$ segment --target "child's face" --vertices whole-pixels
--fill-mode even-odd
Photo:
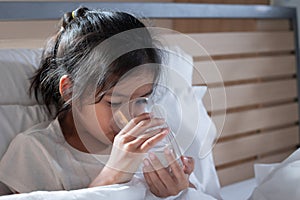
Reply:
[[[85,105],[80,109],[80,123],[87,132],[95,138],[103,143],[107,144],[111,144],[119,131],[116,127],[115,123],[113,123],[113,114],[120,105],[127,102],[132,99],[140,97],[145,97],[149,96],[152,92],[153,88],[153,73],[149,72],[140,73],[136,76],[131,76],[127,77],[121,81],[114,87],[107,91],[104,96],[100,102],[95,104]]]

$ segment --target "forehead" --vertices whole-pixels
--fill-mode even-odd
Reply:
[[[134,98],[137,97],[144,95],[152,91],[153,87],[154,78],[154,72],[149,70],[144,70],[142,71],[135,71],[132,73],[128,74],[121,79],[114,87],[109,90],[107,94],[113,96],[122,96],[130,98]]]

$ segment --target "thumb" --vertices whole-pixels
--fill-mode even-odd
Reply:
[[[183,169],[184,173],[189,175],[193,172],[194,168],[194,159],[191,157],[185,156],[181,156],[181,158],[183,165]]]

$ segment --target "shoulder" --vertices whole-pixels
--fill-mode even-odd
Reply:
[[[51,122],[39,124],[22,133],[17,135],[10,144],[0,163],[0,181],[4,183],[8,186],[19,192],[28,192],[38,190],[55,190],[62,189],[57,170],[56,170],[58,155],[62,155],[57,152],[59,150],[55,134],[56,124],[51,121]]]
[[[24,132],[20,133],[13,139],[8,148],[2,159],[3,160],[7,160],[13,157],[19,160],[17,162],[26,163],[29,165],[35,164],[42,161],[49,164],[53,162],[57,159],[60,154],[56,151],[62,150],[63,146],[64,147],[60,140],[59,134],[56,133],[59,125],[58,121],[54,120],[53,121],[42,123],[35,126],[31,128]]]
[[[15,139],[18,138],[25,138],[30,139],[28,138],[42,139],[49,139],[53,140],[58,141],[62,140],[63,137],[61,129],[59,124],[58,119],[55,119],[51,121],[46,121],[38,124],[23,132],[17,135]]]
[[[16,145],[20,147],[21,146],[27,146],[27,148],[33,148],[39,146],[47,147],[48,146],[52,146],[55,144],[64,143],[64,138],[61,132],[61,131],[58,120],[56,119],[54,120],[45,122],[38,124],[23,132],[18,134],[13,140],[12,139],[11,145]]]

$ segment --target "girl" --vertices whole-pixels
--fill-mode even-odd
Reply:
[[[183,168],[176,162],[172,162],[174,155],[166,148],[166,155],[171,171],[163,167],[158,159],[154,154],[150,154],[145,160],[142,155],[146,153],[167,135],[169,131],[167,128],[155,128],[164,124],[164,119],[154,118],[148,113],[141,114],[132,119],[121,131],[113,122],[112,118],[114,110],[131,99],[150,96],[155,90],[155,84],[158,82],[161,70],[159,66],[162,62],[162,52],[155,47],[153,39],[143,23],[133,16],[123,12],[116,12],[93,10],[85,8],[79,8],[71,13],[66,13],[61,20],[61,29],[48,41],[43,53],[40,68],[32,79],[31,91],[39,102],[44,103],[51,114],[55,116],[53,121],[37,125],[23,133],[19,134],[12,142],[0,164],[0,179],[13,193],[21,193],[39,190],[69,190],[130,182],[140,163],[144,163],[144,177],[152,193],[160,197],[165,197],[177,194],[188,187],[194,187],[189,182],[189,175],[193,170],[194,165],[191,158],[182,158]]]

